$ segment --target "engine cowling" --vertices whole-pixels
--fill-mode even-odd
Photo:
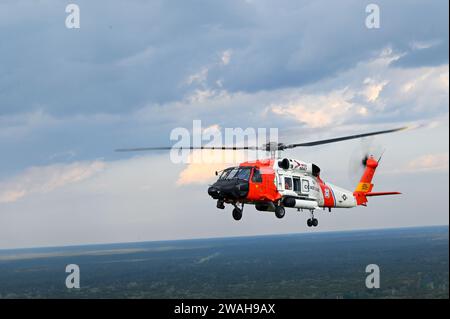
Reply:
[[[307,163],[302,161],[292,159],[285,158],[279,161],[278,162],[278,166],[283,169],[286,170],[292,170],[297,171],[303,173],[308,173],[314,176],[319,176],[320,172],[320,168],[316,165],[311,163]]]

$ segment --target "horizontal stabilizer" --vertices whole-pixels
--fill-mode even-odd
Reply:
[[[393,195],[399,195],[403,193],[397,192],[370,192],[365,194],[366,197],[374,196],[378,196]]]

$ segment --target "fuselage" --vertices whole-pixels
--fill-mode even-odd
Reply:
[[[215,199],[228,203],[236,202],[254,204],[258,210],[267,211],[273,211],[277,205],[301,209],[334,208],[349,208],[357,206],[354,194],[350,191],[325,182],[321,179],[319,166],[294,159],[285,159],[280,160],[274,159],[261,160],[241,163],[238,167],[229,168],[221,172],[218,180],[209,188],[208,193]]]

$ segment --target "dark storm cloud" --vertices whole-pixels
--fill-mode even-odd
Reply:
[[[296,9],[273,6],[265,7],[260,15],[259,31],[253,36],[257,39],[237,50],[235,62],[226,72],[224,84],[235,90],[259,90],[307,84],[350,68],[360,61],[367,59],[383,47],[389,47],[398,52],[411,51],[410,47],[414,42],[439,40],[442,44],[421,53],[413,52],[404,57],[405,63],[399,61],[399,64],[413,66],[424,66],[448,63],[448,1],[377,1],[381,14],[381,29],[367,29],[364,25],[366,1],[316,1]],[[407,63],[411,59],[415,63]],[[420,58],[413,57],[421,54]]]
[[[224,3],[225,8],[205,2],[192,2],[188,7],[182,2],[159,1],[109,2],[76,1],[81,10],[81,30],[69,30],[64,27],[65,5],[59,1],[47,1],[40,3],[7,3],[2,8],[5,20],[1,29],[2,37],[0,52],[2,58],[0,98],[2,102],[1,114],[41,109],[55,114],[76,113],[125,112],[149,102],[163,102],[181,98],[188,88],[182,86],[185,77],[195,71],[214,53],[222,49],[221,38],[210,34],[215,23],[226,28],[231,24],[236,27],[240,26],[238,19],[240,13],[227,12],[233,7],[231,1]]]
[[[164,1],[75,1],[81,7],[81,30],[69,30],[64,27],[65,3],[50,0],[39,2],[6,2],[1,5],[0,80],[0,115],[38,110],[59,115],[67,114],[124,113],[151,103],[164,103],[181,99],[193,89],[185,80],[203,68],[208,67],[208,77],[203,84],[214,88],[219,80],[225,90],[250,92],[305,85],[349,68],[387,45],[403,52],[412,41],[440,40],[441,45],[405,56],[397,65],[431,65],[448,62],[448,13],[446,1],[379,1],[381,12],[381,29],[372,31],[365,27],[365,2],[355,0],[341,1]],[[228,66],[219,65],[220,53],[226,50],[233,52]]]

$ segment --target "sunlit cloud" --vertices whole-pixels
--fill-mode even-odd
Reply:
[[[232,50],[227,50],[223,52],[221,57],[221,61],[223,65],[228,65],[230,63],[232,55]]]
[[[307,95],[301,95],[294,100],[285,104],[272,105],[271,109],[274,114],[292,118],[312,128],[320,128],[341,123],[347,118],[357,114],[364,115],[367,113],[362,105],[352,102],[355,95],[351,90],[346,88],[341,90],[334,90],[327,94]]]
[[[378,98],[385,85],[389,82],[388,81],[384,81],[379,83],[367,77],[364,83],[366,86],[364,93],[368,102],[375,102]]]
[[[179,177],[176,183],[177,185],[200,184],[208,184],[218,177],[214,174],[230,166],[236,166],[245,161],[254,159],[256,155],[249,152],[226,150],[228,151],[216,150],[199,150],[191,153],[188,159],[188,163],[184,169],[180,172]]]
[[[45,194],[67,185],[74,184],[88,179],[105,168],[106,164],[101,161],[94,161],[92,162],[77,162],[69,164],[57,164],[41,167],[33,167],[28,169],[19,175],[5,181],[0,182],[0,203],[8,203],[15,202],[30,194]]]
[[[448,171],[449,167],[449,153],[444,153],[442,154],[430,154],[424,155],[412,160],[406,165],[406,169],[412,172],[417,171],[415,172],[430,171]]]

